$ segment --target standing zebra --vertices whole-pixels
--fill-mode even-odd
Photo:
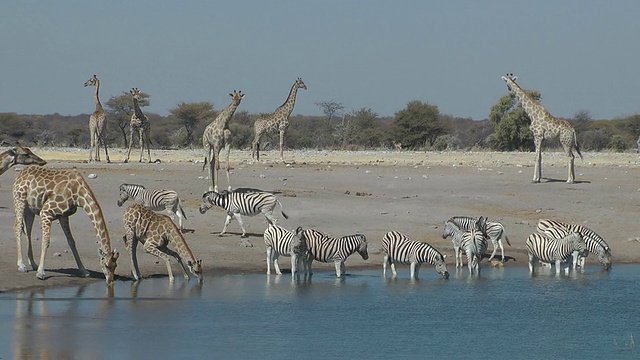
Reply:
[[[454,253],[456,260],[456,268],[461,268],[463,265],[462,259],[463,237],[466,231],[458,222],[454,221],[455,217],[444,222],[442,238],[445,239],[450,236],[452,236],[452,241],[454,248]],[[475,229],[481,230],[485,225],[486,219],[483,217],[476,219],[465,217],[465,219],[472,219],[473,222],[469,221],[469,224],[466,224],[466,230]],[[480,255],[480,260],[483,258]],[[467,261],[470,261],[469,256]]]
[[[147,190],[144,186],[135,184],[127,184],[125,183],[120,185],[120,197],[117,203],[120,208],[130,197],[135,203],[138,203],[153,211],[161,211],[165,210],[172,216],[175,214],[178,218],[179,227],[182,233],[184,231],[183,220],[187,219],[186,215],[182,209],[180,200],[176,191],[170,190]]]
[[[270,225],[275,225],[277,221],[272,214],[276,204],[280,205],[281,212],[284,218],[288,220],[288,216],[282,211],[282,206],[273,193],[261,191],[254,191],[252,188],[245,191],[230,191],[224,190],[220,193],[213,191],[208,191],[203,194],[203,201],[199,209],[200,213],[203,214],[208,210],[215,205],[220,207],[227,211],[227,215],[223,229],[219,235],[223,235],[225,233],[232,216],[236,218],[242,229],[242,238],[247,238],[246,231],[244,227],[241,215],[252,216],[262,213],[266,218]]]
[[[386,277],[386,273],[387,265],[390,264],[394,278],[397,274],[395,264],[398,263],[406,265],[410,265],[410,276],[413,280],[418,278],[420,268],[422,263],[427,262],[435,265],[436,271],[446,279],[450,276],[446,268],[445,256],[429,244],[412,240],[399,232],[395,231],[390,231],[382,238],[382,250],[384,255],[383,262],[383,276]]]
[[[504,250],[502,239],[504,239],[510,247],[511,245],[509,239],[505,232],[504,226],[499,222],[493,222],[485,219],[486,221],[482,222],[483,226],[480,228],[485,236],[492,242],[493,250],[489,260],[490,262],[495,255],[498,247],[500,248],[503,263],[505,261]],[[459,227],[464,230],[469,230],[473,227],[479,225],[475,224],[483,217],[477,219],[475,218],[463,216],[455,216],[448,220],[455,223]]]
[[[309,252],[305,258],[304,264],[305,266],[305,273],[312,275],[311,267],[313,260],[326,263],[330,262],[334,262],[335,266],[336,276],[341,277],[345,272],[345,262],[348,257],[357,251],[364,260],[368,260],[367,241],[365,236],[361,234],[350,235],[339,238],[335,238],[313,229],[306,229],[305,235]]]
[[[577,232],[583,237],[588,251],[581,254],[574,254],[573,263],[573,267],[575,270],[578,265],[584,270],[585,260],[589,252],[596,254],[600,263],[601,263],[605,270],[609,270],[611,267],[611,252],[610,248],[603,238],[590,229],[577,224],[569,224],[549,219],[540,219],[537,226],[538,231],[549,236],[558,237],[556,234],[558,230],[556,229],[562,229],[568,232]]]
[[[535,272],[535,264],[539,261],[550,263],[555,263],[556,270],[556,274],[560,275],[560,267],[561,263],[566,263],[568,259],[572,255],[574,251],[583,252],[586,248],[585,242],[580,234],[575,232],[571,232],[566,236],[560,239],[550,237],[537,233],[531,234],[526,241],[526,245],[529,261],[529,269],[532,276]],[[568,274],[569,269],[568,264],[565,268],[565,274]]]
[[[276,225],[269,225],[264,234],[264,241],[266,246],[267,274],[271,274],[271,268],[272,262],[277,276],[282,274],[278,264],[278,259],[280,255],[291,257],[291,271],[292,277],[299,273],[303,265],[304,258],[308,253],[307,243],[304,230],[300,226],[293,232]]]

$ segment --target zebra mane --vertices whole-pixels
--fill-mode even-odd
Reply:
[[[146,189],[146,187],[142,185],[138,184],[123,183],[120,187],[121,189],[123,188],[132,187],[136,187],[144,189]]]
[[[209,197],[213,194],[219,194],[215,191],[208,191],[204,193],[202,197],[204,199]]]
[[[250,192],[265,193],[276,194],[280,194],[283,192],[279,191],[268,191],[255,188],[251,188],[246,187],[242,188],[237,188],[232,190],[232,192],[241,193],[239,192],[245,193]]]

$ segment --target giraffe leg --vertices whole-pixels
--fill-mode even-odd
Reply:
[[[232,189],[230,182],[230,165],[229,161],[230,153],[230,135],[228,140],[226,139],[227,137],[227,133],[225,132],[225,154],[226,166],[225,170],[228,183],[228,190],[231,191]]]
[[[211,162],[210,160],[209,167],[210,178],[211,184],[210,191],[212,190],[218,193],[218,182],[217,169],[219,166],[219,149],[215,145],[212,149]]]
[[[188,271],[181,258],[178,253],[166,247],[159,249],[163,252],[170,256],[174,257],[181,267],[183,271],[183,275],[186,281],[190,281],[190,276]]]
[[[150,153],[150,140],[149,136],[150,136],[148,129],[146,132],[145,130],[145,141],[148,157],[148,163],[152,163],[152,159]]]
[[[130,125],[129,140],[129,146],[126,159],[125,158],[124,163],[128,163],[130,158],[130,154],[132,149],[133,143],[133,136],[134,132],[133,127],[132,129]]]
[[[284,130],[280,130],[279,135],[279,140],[280,154],[281,160],[284,164],[283,150],[284,142]]]
[[[567,183],[572,184],[575,182],[575,171],[574,169],[575,157],[570,147],[569,147],[567,152],[568,162],[567,167],[568,165],[568,176]]]
[[[48,248],[50,244],[50,240],[51,220],[48,216],[44,216],[41,212],[42,219],[41,217],[42,238],[41,253],[39,264],[36,275],[38,279],[43,280],[46,278],[45,269],[44,271],[46,253]]]
[[[136,248],[137,250],[138,239],[135,235],[133,229],[127,227],[123,240],[128,251],[130,255],[131,273],[135,281],[142,279],[139,269],[137,259]]]
[[[81,260],[77,250],[75,240],[72,235],[70,228],[69,221],[69,217],[63,217],[59,219],[61,227],[66,238],[75,260],[78,267],[80,273],[82,277],[87,277],[90,275],[84,266]]]
[[[541,138],[537,138],[533,141],[535,142],[535,146],[536,156],[534,168],[534,176],[532,182],[535,183],[540,183],[542,171],[541,167],[542,155],[541,157],[542,147],[542,140]]]
[[[34,260],[33,253],[32,239],[31,236],[33,226],[35,217],[34,213],[28,209],[25,209],[24,214],[24,230],[27,237],[27,256],[29,264],[33,270],[37,270],[37,265]]]
[[[144,246],[144,250],[148,253],[165,260],[168,274],[169,278],[169,280],[172,284],[174,281],[174,277],[171,268],[170,260],[168,255],[164,252],[159,250],[157,246],[158,245],[153,244],[149,239],[145,242]]]
[[[17,267],[20,272],[27,272],[28,270],[24,263],[23,259],[21,241],[26,205],[21,201],[14,201],[15,216],[14,227],[14,232],[16,237],[17,243],[16,242],[17,250]],[[26,237],[30,238],[30,232],[28,232]],[[25,231],[28,230],[25,226]]]
[[[139,139],[140,153],[139,162],[143,162],[144,144],[144,132],[141,128],[139,131]]]
[[[110,160],[107,148],[106,142],[104,138],[104,134],[101,134],[100,138],[100,142],[103,146],[105,151],[106,161],[108,163],[110,163]]]

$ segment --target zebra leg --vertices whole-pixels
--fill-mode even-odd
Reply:
[[[556,275],[558,276],[560,275],[561,269],[561,265],[562,261],[561,260],[557,260],[555,261]]]
[[[393,277],[395,278],[397,275],[395,260],[391,260],[390,265],[390,266],[392,273]]]
[[[234,213],[234,216],[240,225],[241,229],[242,229],[242,233],[241,237],[243,238],[247,238],[248,237],[246,234],[246,230],[243,224],[243,222],[240,213]]]
[[[266,246],[266,256],[267,268],[266,273],[267,275],[271,274],[272,253],[272,251],[273,251],[271,246]]]
[[[503,244],[501,239],[499,239],[498,242],[498,244],[500,248],[501,252],[502,262],[504,262],[505,261],[504,250]]]
[[[494,239],[492,239],[492,243],[493,249],[492,253],[489,259],[489,261],[491,261],[495,255],[498,247],[498,241]],[[503,254],[503,258],[504,260],[504,256]]]
[[[279,267],[278,259],[280,254],[276,251],[274,251],[273,256],[273,263],[275,271],[277,275],[281,275],[282,273]]]
[[[291,257],[291,270],[292,278],[293,278],[298,274],[298,270],[297,267],[299,261],[298,260],[299,256],[298,255],[294,253]]]
[[[421,263],[416,263],[415,270],[415,279],[418,279],[419,278],[419,274],[421,267]]]
[[[533,275],[535,272],[535,264],[537,261],[537,259],[531,254],[529,254],[528,257],[528,264],[530,272],[530,275]]]
[[[463,266],[462,255],[462,251],[459,245],[454,248],[455,253],[456,263],[456,269],[464,267]]]
[[[227,227],[229,224],[231,219],[231,215],[232,214],[228,213],[227,214],[223,228],[219,235],[220,236],[224,235],[226,233]]]
[[[337,278],[342,276],[342,262],[340,261],[335,261],[334,264]]]
[[[412,261],[410,264],[410,278],[412,279],[416,279],[416,273],[417,263],[416,261]]]
[[[277,219],[273,216],[272,211],[273,213],[273,209],[263,209],[262,212],[265,217],[267,221],[270,225],[275,225],[277,221]]]
[[[386,274],[388,262],[389,262],[389,256],[388,254],[384,254],[383,259],[383,277],[386,278]]]

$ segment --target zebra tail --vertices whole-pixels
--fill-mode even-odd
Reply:
[[[178,212],[179,210],[186,221],[187,218],[186,213],[184,211],[179,201],[178,206]]]
[[[505,234],[504,236],[505,240],[510,247],[511,245],[511,244],[507,235]]]
[[[282,205],[280,201],[278,200],[276,200],[279,205],[281,209],[281,213],[285,219],[289,219],[288,215],[285,213],[284,213]]]

